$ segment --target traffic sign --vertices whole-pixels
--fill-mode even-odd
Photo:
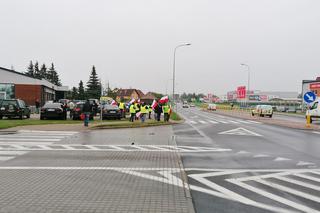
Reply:
[[[316,96],[315,93],[311,92],[306,92],[304,95],[304,101],[307,103],[311,103],[315,101],[316,100]]]

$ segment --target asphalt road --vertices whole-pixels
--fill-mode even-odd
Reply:
[[[209,147],[224,150],[220,152],[181,153],[184,166],[187,172],[192,196],[196,212],[247,212],[320,212],[320,136],[319,132],[298,130],[276,126],[268,125],[256,122],[219,115],[213,112],[204,112],[197,108],[191,108],[185,109],[179,108],[179,112],[187,122],[173,127],[178,146],[190,146]]]

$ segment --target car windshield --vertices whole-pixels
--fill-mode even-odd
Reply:
[[[1,106],[16,105],[17,105],[17,101],[13,100],[4,100],[0,103],[1,105]]]

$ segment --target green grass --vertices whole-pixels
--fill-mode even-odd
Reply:
[[[175,112],[172,112],[170,116],[170,119],[174,121],[179,121],[183,119]]]
[[[73,124],[82,123],[82,121],[66,120],[48,120],[30,119],[26,119],[22,120],[16,119],[3,119],[1,120],[0,121],[0,129],[4,129],[18,126],[35,125],[40,125],[59,124]]]
[[[90,128],[97,129],[116,128],[132,128],[145,127],[156,126],[165,125],[169,125],[172,123],[168,122],[161,121],[159,122],[154,120],[150,120],[148,119],[143,123],[139,120],[137,120],[133,122],[131,122],[127,120],[117,121],[111,122],[107,122],[97,123]]]

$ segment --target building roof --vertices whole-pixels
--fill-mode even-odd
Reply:
[[[117,92],[117,96],[123,97],[126,96],[131,96],[133,92],[136,92],[140,98],[144,95],[142,91],[137,89],[119,89]]]
[[[147,94],[142,96],[141,99],[145,99],[152,100],[156,99],[156,98],[153,93],[149,92]]]
[[[32,77],[29,76],[21,72],[16,72],[18,71],[8,69],[6,68],[0,67],[0,71],[8,72],[9,73],[18,76],[14,77],[11,74],[11,77],[3,75],[1,76],[0,83],[4,83],[21,84],[38,85],[42,85],[47,87],[52,88],[55,90],[64,91],[68,91],[68,87],[66,86],[60,86],[62,87],[53,84],[50,82],[44,79],[39,79]],[[17,77],[19,76],[20,78]]]

